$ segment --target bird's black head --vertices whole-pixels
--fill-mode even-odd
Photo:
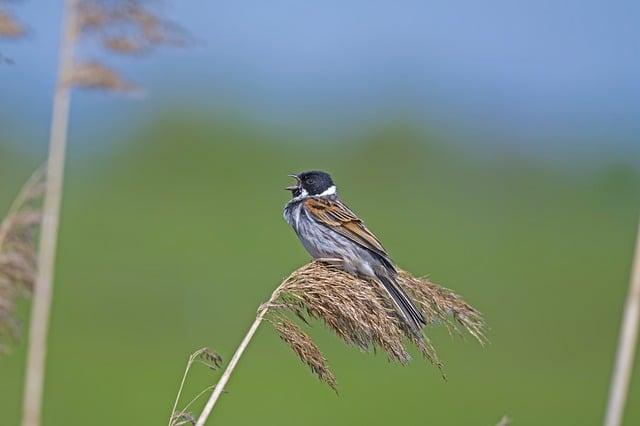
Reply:
[[[293,196],[296,197],[305,193],[312,196],[316,195],[325,194],[330,195],[335,193],[335,185],[330,175],[327,173],[320,171],[309,171],[290,176],[297,178],[297,185],[286,188],[291,191]]]

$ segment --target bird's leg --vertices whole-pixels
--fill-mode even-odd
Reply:
[[[339,258],[317,258],[316,261],[323,263],[329,266],[333,266],[342,267],[344,264],[344,260]]]

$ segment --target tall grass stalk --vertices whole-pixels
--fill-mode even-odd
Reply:
[[[626,300],[622,322],[619,336],[617,352],[610,386],[609,395],[604,424],[606,426],[618,426],[622,424],[629,385],[632,373],[640,320],[640,222],[639,220],[637,237],[628,295]]]
[[[213,409],[224,389],[240,359],[244,353],[264,318],[268,310],[270,303],[273,303],[279,292],[281,286],[276,289],[267,303],[262,305],[259,309],[256,318],[238,347],[233,356],[215,387],[204,408],[197,420],[196,426],[204,426]]]
[[[66,0],[62,28],[62,34],[59,51],[58,76],[54,94],[47,166],[47,177],[44,201],[42,227],[39,246],[38,269],[34,291],[29,332],[27,365],[24,392],[22,426],[37,426],[41,425],[43,388],[44,388],[47,342],[52,295],[60,208],[63,191],[63,181],[68,127],[70,104],[70,82],[73,71],[75,43],[78,31],[77,18],[77,10],[78,0]]]

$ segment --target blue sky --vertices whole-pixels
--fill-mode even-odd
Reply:
[[[507,148],[557,151],[559,140],[569,148],[593,152],[638,153],[640,130],[640,3],[636,1],[445,1],[270,1],[183,0],[164,2],[162,10],[198,38],[198,44],[186,50],[166,50],[140,60],[105,59],[148,88],[149,94],[144,103],[92,94],[78,94],[74,114],[84,115],[98,133],[97,117],[126,121],[132,111],[147,111],[169,103],[195,105],[203,109],[224,103],[246,113],[277,124],[340,129],[378,121],[397,115],[410,115],[415,121],[443,129],[471,143],[490,143]],[[28,38],[17,43],[0,43],[0,50],[15,61],[14,66],[0,66],[0,119],[24,125],[38,138],[45,134],[56,62],[61,0],[25,0],[10,7],[32,29]]]

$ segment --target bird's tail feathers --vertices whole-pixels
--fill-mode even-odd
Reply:
[[[397,283],[394,276],[389,273],[376,274],[378,278],[391,298],[399,313],[403,319],[409,326],[413,332],[420,333],[424,325],[426,325],[426,321],[423,315],[415,306],[404,291],[400,287]]]

